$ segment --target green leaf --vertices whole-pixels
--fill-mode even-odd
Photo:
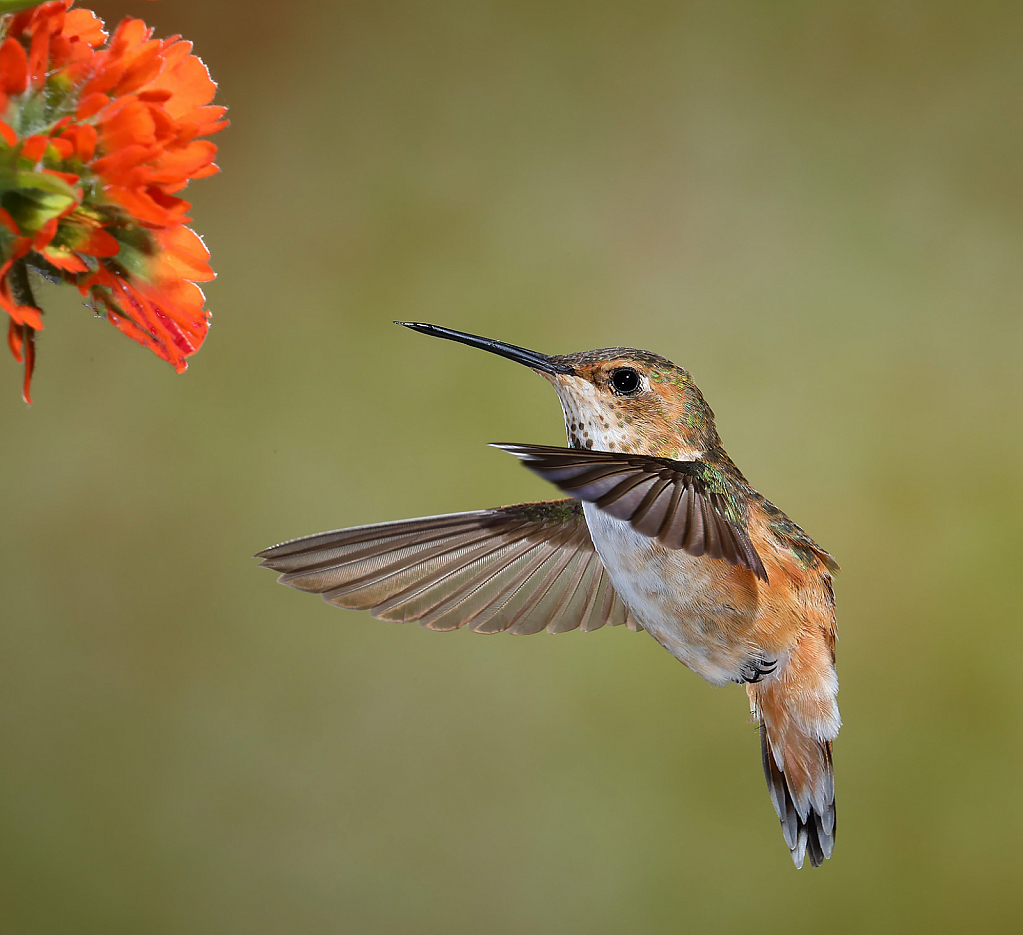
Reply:
[[[28,8],[40,5],[39,0],[0,0],[0,15],[15,13]]]
[[[22,231],[35,231],[52,218],[57,217],[79,202],[79,193],[62,178],[46,173],[6,169],[0,169],[0,203],[11,215]]]
[[[73,201],[78,201],[78,194],[73,186],[69,185],[63,178],[48,173],[6,169],[0,171],[0,191],[35,189],[49,194],[62,196]]]

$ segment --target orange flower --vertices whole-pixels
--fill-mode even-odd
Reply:
[[[90,10],[70,9],[73,0],[55,0],[0,19],[0,306],[10,317],[8,340],[14,357],[25,364],[24,395],[28,402],[36,333],[44,326],[27,277],[29,268],[52,280],[71,283],[116,327],[182,371],[205,337],[209,318],[198,283],[214,278],[204,244],[186,225],[190,204],[178,195],[190,180],[216,174],[216,145],[200,138],[223,129],[225,108],[209,105],[217,89],[189,43],[177,37],[158,41],[140,19],[124,19],[108,40],[101,21]]]

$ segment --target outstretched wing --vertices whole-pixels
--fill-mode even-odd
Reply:
[[[707,555],[753,571],[758,578],[767,581],[767,573],[743,523],[729,511],[727,502],[721,492],[713,490],[707,479],[708,467],[700,462],[683,462],[649,456],[581,449],[512,444],[494,445],[516,456],[530,469],[574,498],[592,503],[610,515],[629,522],[635,530],[658,541],[668,549],[681,549],[695,556]]]
[[[320,593],[326,601],[343,608],[366,610],[379,619],[403,622],[415,621],[434,630],[451,630],[465,626],[477,632],[535,633],[541,631],[593,630],[625,623],[633,630],[641,629],[614,590],[593,545],[580,504],[572,499],[520,504],[495,509],[421,518],[339,530],[293,540],[258,553],[262,566],[281,572],[280,582],[305,591]]]

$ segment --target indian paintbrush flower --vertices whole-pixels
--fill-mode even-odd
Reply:
[[[201,139],[225,127],[224,107],[209,105],[217,89],[200,59],[191,54],[191,44],[177,36],[159,41],[140,19],[125,18],[109,37],[92,11],[71,8],[73,0],[56,0],[0,17],[0,306],[9,316],[8,344],[16,359],[25,364],[23,395],[28,403],[37,332],[43,328],[42,313],[30,288],[29,269],[52,281],[75,285],[95,312],[182,372],[206,335],[209,318],[203,293],[195,283],[213,279],[208,252],[198,235],[186,226],[190,204],[178,195],[190,180],[216,174],[214,143]],[[0,1],[0,11],[27,5]]]

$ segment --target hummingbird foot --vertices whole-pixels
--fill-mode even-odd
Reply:
[[[739,677],[735,680],[741,684],[754,684],[759,682],[765,677],[775,672],[778,665],[778,659],[765,660],[761,655],[750,659],[741,666]]]

